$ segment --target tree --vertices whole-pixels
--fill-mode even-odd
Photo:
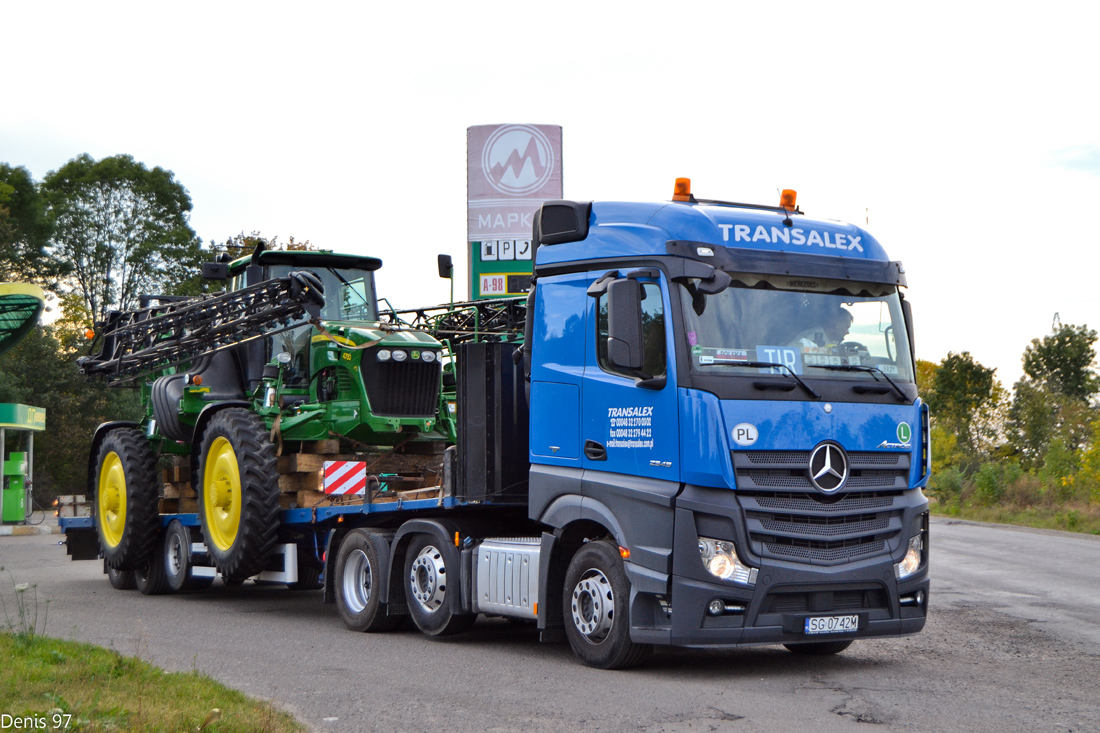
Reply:
[[[51,279],[58,275],[63,269],[47,250],[51,232],[51,228],[42,198],[29,172],[24,167],[13,167],[5,163],[0,163],[0,281],[31,281],[49,285]]]
[[[176,181],[172,172],[158,167],[149,169],[126,154],[95,161],[85,153],[45,177],[42,186],[54,230],[54,254],[72,265],[72,281],[95,321],[103,320],[109,308],[132,308],[142,293],[185,294],[198,292],[197,272],[203,258],[200,242],[188,223],[191,201],[186,189]]]
[[[931,390],[924,396],[939,426],[956,434],[964,452],[970,456],[989,452],[1000,436],[1001,426],[999,418],[1004,392],[995,376],[995,369],[982,366],[966,351],[959,354],[949,353],[931,375]]]
[[[1023,369],[1026,376],[1035,384],[1044,386],[1048,391],[1058,393],[1087,402],[1094,395],[1100,392],[1100,380],[1092,368],[1096,355],[1094,345],[1097,339],[1097,332],[1084,325],[1065,324],[1051,334],[1040,339],[1033,339],[1023,354]]]

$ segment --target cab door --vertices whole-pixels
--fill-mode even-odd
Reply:
[[[582,464],[586,472],[604,472],[671,481],[679,481],[679,432],[673,343],[666,285],[656,270],[634,271],[634,277],[641,285],[642,336],[643,364],[640,370],[627,371],[612,366],[608,358],[608,297],[606,292],[589,298],[586,360],[582,390]],[[607,275],[604,271],[591,273],[590,284]],[[632,273],[628,269],[620,272],[624,278]],[[644,271],[650,276],[638,276]]]

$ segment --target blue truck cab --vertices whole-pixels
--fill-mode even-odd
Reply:
[[[928,602],[928,502],[921,490],[929,479],[928,410],[917,395],[912,324],[904,270],[866,230],[850,224],[806,217],[796,208],[790,191],[777,208],[696,199],[681,178],[675,201],[662,203],[546,202],[535,219],[536,256],[522,367],[529,382],[530,435],[529,518],[554,529],[557,544],[579,549],[602,535],[616,546],[629,587],[629,640],[615,637],[598,589],[616,590],[613,569],[589,560],[588,577],[571,563],[564,576],[562,618],[543,613],[543,629],[561,621],[577,654],[594,666],[620,666],[646,644],[695,646],[782,643],[798,653],[836,653],[858,638],[914,634],[924,627]],[[543,587],[556,587],[551,567]]]

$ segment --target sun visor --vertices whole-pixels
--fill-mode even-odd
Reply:
[[[900,261],[886,261],[838,256],[733,248],[702,242],[680,241],[667,241],[666,249],[668,254],[697,260],[711,265],[723,271],[775,275],[788,275],[885,284],[907,287],[904,269]]]

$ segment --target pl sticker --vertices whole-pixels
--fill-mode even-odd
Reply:
[[[758,430],[754,425],[747,423],[741,423],[734,427],[732,433],[732,437],[735,443],[741,446],[751,446],[758,440]]]

